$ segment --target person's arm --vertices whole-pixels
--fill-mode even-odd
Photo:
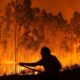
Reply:
[[[41,65],[42,60],[39,61],[34,63],[19,63],[20,66],[34,66]]]
[[[38,64],[34,63],[19,63],[20,66],[36,66]]]

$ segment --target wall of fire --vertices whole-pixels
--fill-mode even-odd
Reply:
[[[0,73],[1,75],[6,74],[12,74],[16,72],[19,73],[20,71],[26,69],[24,68],[19,66],[18,63],[21,62],[35,62],[41,59],[40,51],[43,46],[46,46],[50,48],[51,50],[51,54],[56,56],[59,60],[64,68],[64,66],[69,66],[75,64],[80,64],[80,28],[80,13],[76,12],[74,14],[73,18],[72,18],[70,23],[66,22],[68,21],[64,19],[61,13],[58,13],[60,14],[54,16],[50,13],[45,12],[45,10],[40,11],[40,9],[38,8],[31,8],[30,2],[26,9],[25,5],[21,2],[17,1],[18,2],[12,1],[6,5],[5,6],[4,11],[2,8],[0,11]]]

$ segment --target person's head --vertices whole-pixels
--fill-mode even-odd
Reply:
[[[44,47],[41,49],[41,53],[42,57],[46,57],[50,55],[51,52],[49,48],[48,47]]]

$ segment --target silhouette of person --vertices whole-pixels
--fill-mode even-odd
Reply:
[[[61,65],[57,58],[55,58],[57,57],[50,54],[51,52],[49,48],[45,47],[44,46],[41,50],[42,59],[39,61],[35,63],[21,63],[18,65],[24,66],[24,65],[28,66],[26,65],[31,66],[42,65],[43,66],[45,70],[43,74],[43,75],[48,76],[56,76],[59,72],[60,68],[61,70]]]

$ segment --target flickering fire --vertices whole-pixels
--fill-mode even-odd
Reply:
[[[31,12],[31,13],[34,18],[33,20],[30,16],[30,15],[26,17],[29,17],[29,21],[25,16],[27,15],[24,15],[25,11],[24,6],[23,4],[19,3],[21,5],[16,5],[20,7],[19,10],[19,12],[17,12],[14,0],[12,0],[11,4],[6,5],[4,10],[1,12],[0,10],[0,75],[9,74],[7,75],[12,74],[19,73],[26,70],[31,74],[30,70],[27,70],[27,68],[19,66],[19,64],[17,63],[24,62],[28,63],[35,62],[41,59],[40,51],[43,46],[47,46],[50,48],[51,52],[51,54],[56,56],[62,64],[63,68],[66,66],[70,66],[76,64],[80,64],[80,34],[79,32],[80,28],[76,26],[79,25],[75,20],[75,18],[73,15],[72,23],[70,23],[70,24],[66,22],[61,14],[60,14],[56,16],[52,16],[52,14],[49,14],[44,11],[40,11],[39,13],[39,9],[34,8],[36,9],[31,8],[31,3],[28,7],[30,8],[27,10],[31,10],[34,12],[28,11],[26,12]],[[38,69],[42,70],[41,67],[38,67]],[[36,75],[37,73],[37,72],[35,73]],[[19,1],[21,0],[17,0]],[[74,23],[76,22],[76,24]],[[33,73],[35,72],[31,72]],[[16,16],[18,17],[15,17]]]
[[[1,64],[15,64],[15,62],[11,61],[2,61]]]
[[[15,73],[15,65],[16,65],[17,71],[18,74],[20,74],[21,71],[26,71],[26,74],[31,74],[30,72],[32,72],[32,71],[30,71],[26,68],[21,66],[19,66],[18,62],[19,63],[19,61],[21,62],[20,58],[18,59],[18,61],[17,61],[18,63],[15,62],[13,61],[6,61],[6,58],[5,61],[3,61],[0,63],[1,64],[0,67],[2,67],[2,69],[0,71],[1,74],[6,74],[6,75],[13,74]],[[80,64],[80,59],[79,59],[79,55],[76,54],[76,53],[73,53],[73,55],[72,54],[68,53],[68,55],[61,56],[57,54],[52,53],[53,55],[57,56],[63,67],[63,68],[67,66],[70,66],[75,64]],[[25,60],[24,58],[22,59],[24,62],[35,62],[38,61],[40,58],[38,57],[39,55],[37,55],[37,59],[35,60],[36,57],[34,57],[33,58],[32,57],[31,58],[29,56],[26,56]],[[38,66],[38,67],[35,68],[35,69],[42,70],[44,69]],[[34,74],[37,74],[37,72],[35,72]],[[23,55],[25,57],[24,54]],[[21,57],[21,56],[19,55]],[[27,59],[28,58],[28,60]],[[66,57],[65,56],[66,56]],[[65,58],[65,59],[64,58]],[[28,72],[28,73],[27,73]]]

